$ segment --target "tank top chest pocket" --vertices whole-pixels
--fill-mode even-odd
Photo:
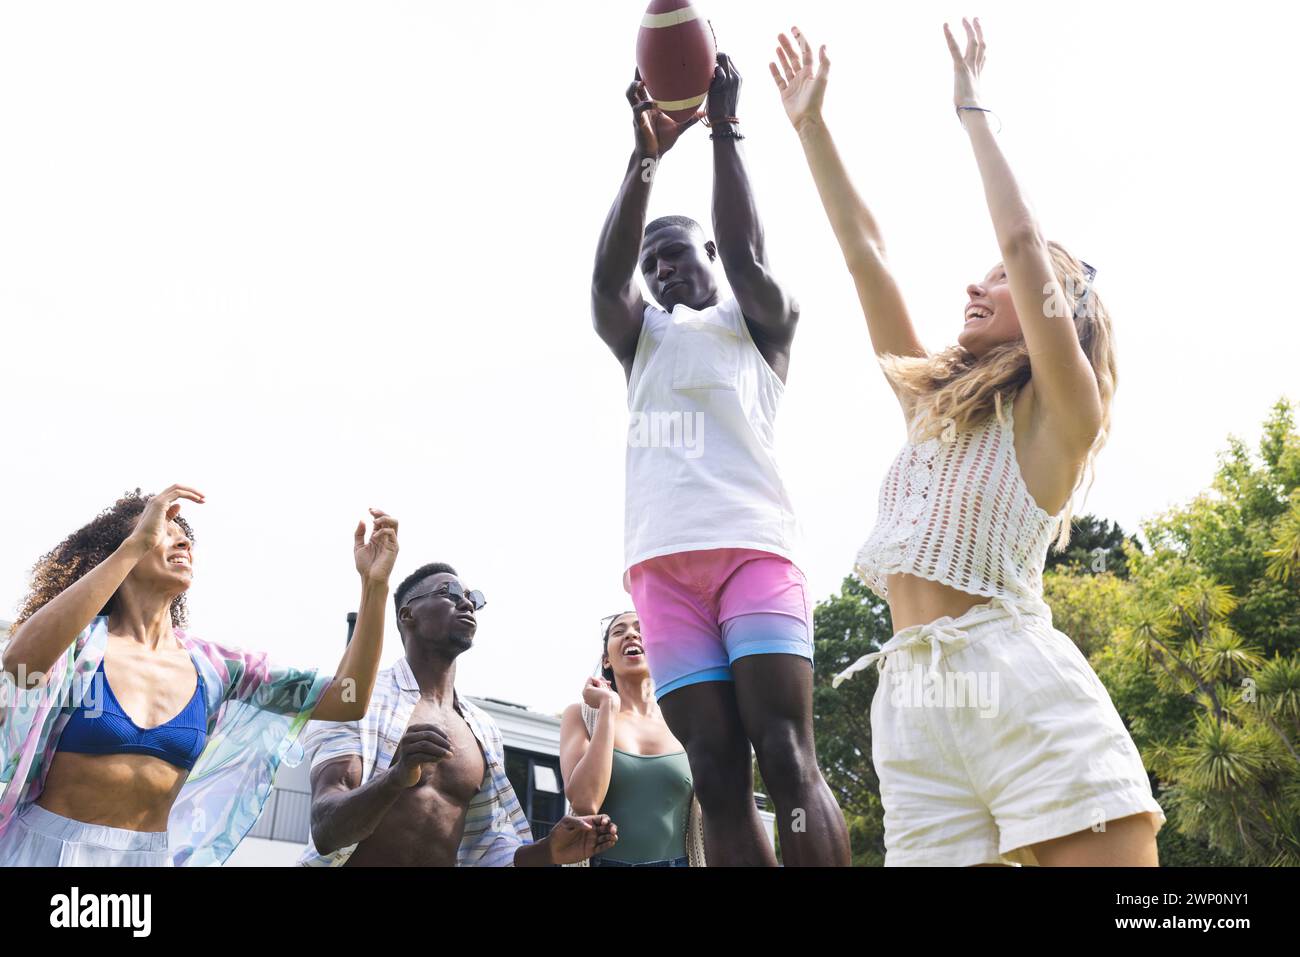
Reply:
[[[739,371],[739,337],[726,325],[720,322],[703,320],[688,320],[675,323],[672,330],[674,348],[672,389],[677,390],[736,390]]]

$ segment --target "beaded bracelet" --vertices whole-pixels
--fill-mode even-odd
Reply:
[[[734,127],[738,125],[740,121],[737,116],[730,116],[716,120],[710,120],[706,115],[703,120],[705,126],[711,128],[716,124],[727,125]],[[746,137],[733,128],[719,132],[714,132],[710,133],[710,140],[723,139],[730,138],[738,140],[742,140]]]

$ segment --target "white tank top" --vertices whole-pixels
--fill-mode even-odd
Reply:
[[[909,439],[893,462],[880,489],[877,525],[858,554],[854,571],[878,596],[888,598],[886,576],[900,571],[981,596],[1014,600],[1041,598],[1043,569],[1049,545],[1059,527],[1060,515],[1050,516],[1036,504],[1026,486],[1015,455],[1012,403],[1003,403],[1003,421],[992,415],[970,430],[913,444]]]
[[[774,422],[784,386],[756,347],[737,301],[733,298],[698,311],[679,303],[670,314],[653,305],[647,305],[628,386],[629,425],[627,439],[625,518],[625,569],[655,556],[694,550],[722,548],[753,548],[794,560],[799,532],[793,509],[774,457]]]

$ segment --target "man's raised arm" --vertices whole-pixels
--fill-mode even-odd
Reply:
[[[761,330],[767,342],[782,352],[788,347],[798,316],[798,307],[770,274],[766,258],[763,232],[736,132],[736,115],[741,79],[728,55],[720,53],[708,102],[714,157],[713,225],[720,260],[728,280],[746,318]]]
[[[701,113],[679,123],[661,111],[649,97],[638,72],[626,95],[632,108],[635,133],[635,147],[618,194],[603,226],[598,244],[592,283],[592,313],[596,331],[613,352],[629,375],[642,325],[646,303],[636,282],[636,276],[651,187],[658,162],[684,130],[699,120]]]

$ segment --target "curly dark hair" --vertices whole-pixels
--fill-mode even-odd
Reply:
[[[69,536],[37,562],[32,570],[32,585],[13,626],[15,630],[45,605],[109,557],[131,534],[138,519],[152,495],[144,494],[138,489],[128,492],[90,522]],[[172,600],[171,616],[174,627],[183,627],[187,621],[186,599],[184,592]],[[193,543],[194,538],[192,528],[183,517],[178,516],[174,519]],[[116,598],[115,593],[100,612],[103,616],[112,612]]]

